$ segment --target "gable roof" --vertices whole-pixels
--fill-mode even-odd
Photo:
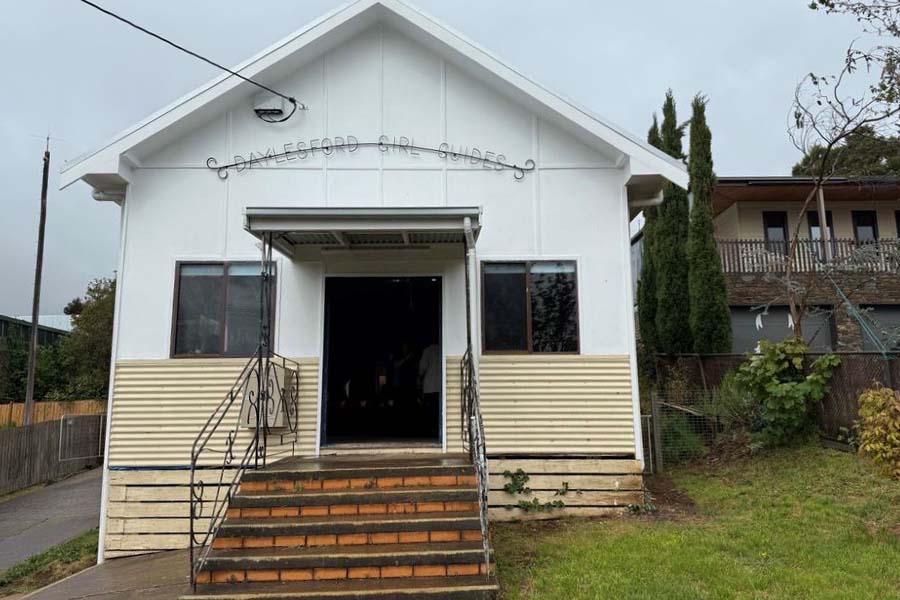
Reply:
[[[386,22],[446,58],[489,80],[502,90],[517,94],[531,110],[559,118],[586,138],[600,145],[608,145],[633,158],[632,173],[657,174],[682,187],[687,187],[688,176],[683,164],[595,114],[551,92],[507,65],[475,43],[399,0],[355,0],[328,13],[234,68],[244,76],[265,82],[275,79],[285,72],[286,63],[309,60],[377,22]],[[66,163],[59,172],[61,189],[82,179],[100,191],[120,191],[130,178],[130,170],[134,165],[124,154],[139,144],[155,139],[161,144],[196,125],[211,111],[221,110],[250,93],[251,84],[229,74],[224,73],[117,135],[100,147]]]

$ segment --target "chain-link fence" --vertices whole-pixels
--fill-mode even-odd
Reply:
[[[668,394],[655,391],[651,393],[651,414],[644,416],[644,425],[647,432],[645,438],[645,466],[652,472],[661,472],[668,467],[701,458],[706,455],[722,429],[719,418],[711,415],[714,411],[710,410],[711,396],[701,389]]]

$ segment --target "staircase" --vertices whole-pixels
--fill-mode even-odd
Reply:
[[[197,590],[182,600],[397,600],[486,600],[495,598],[499,587],[487,569],[481,531],[475,468],[466,454],[370,456],[349,456],[314,459],[287,459],[258,470],[246,470],[212,545],[212,550],[199,573]]]

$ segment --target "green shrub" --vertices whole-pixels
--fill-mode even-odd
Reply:
[[[878,465],[884,468],[890,476],[900,479],[900,392],[882,387],[876,387],[863,392],[859,399],[859,452],[870,458]]]
[[[706,454],[707,449],[703,439],[693,428],[686,415],[680,412],[667,410],[660,413],[661,436],[663,455],[663,460],[667,463],[677,463],[697,458]]]
[[[813,409],[828,391],[828,383],[840,360],[837,356],[829,354],[821,357],[807,366],[808,347],[801,339],[791,339],[778,343],[760,341],[760,353],[750,355],[747,361],[738,368],[736,382],[761,404],[762,428],[755,437],[758,445],[766,446],[787,444],[811,432],[813,428]]]
[[[762,414],[762,404],[739,383],[737,373],[733,371],[726,374],[722,379],[718,387],[709,395],[705,397],[699,408],[702,413],[715,419],[723,431],[743,431],[751,433],[760,431],[763,427]]]

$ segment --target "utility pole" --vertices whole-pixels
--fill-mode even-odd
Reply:
[[[40,297],[46,217],[48,179],[50,159],[49,142],[48,134],[43,159],[43,166],[37,253],[35,271],[30,339],[27,372],[27,385],[24,412],[24,425],[31,425],[33,416],[36,361],[39,327]]]

